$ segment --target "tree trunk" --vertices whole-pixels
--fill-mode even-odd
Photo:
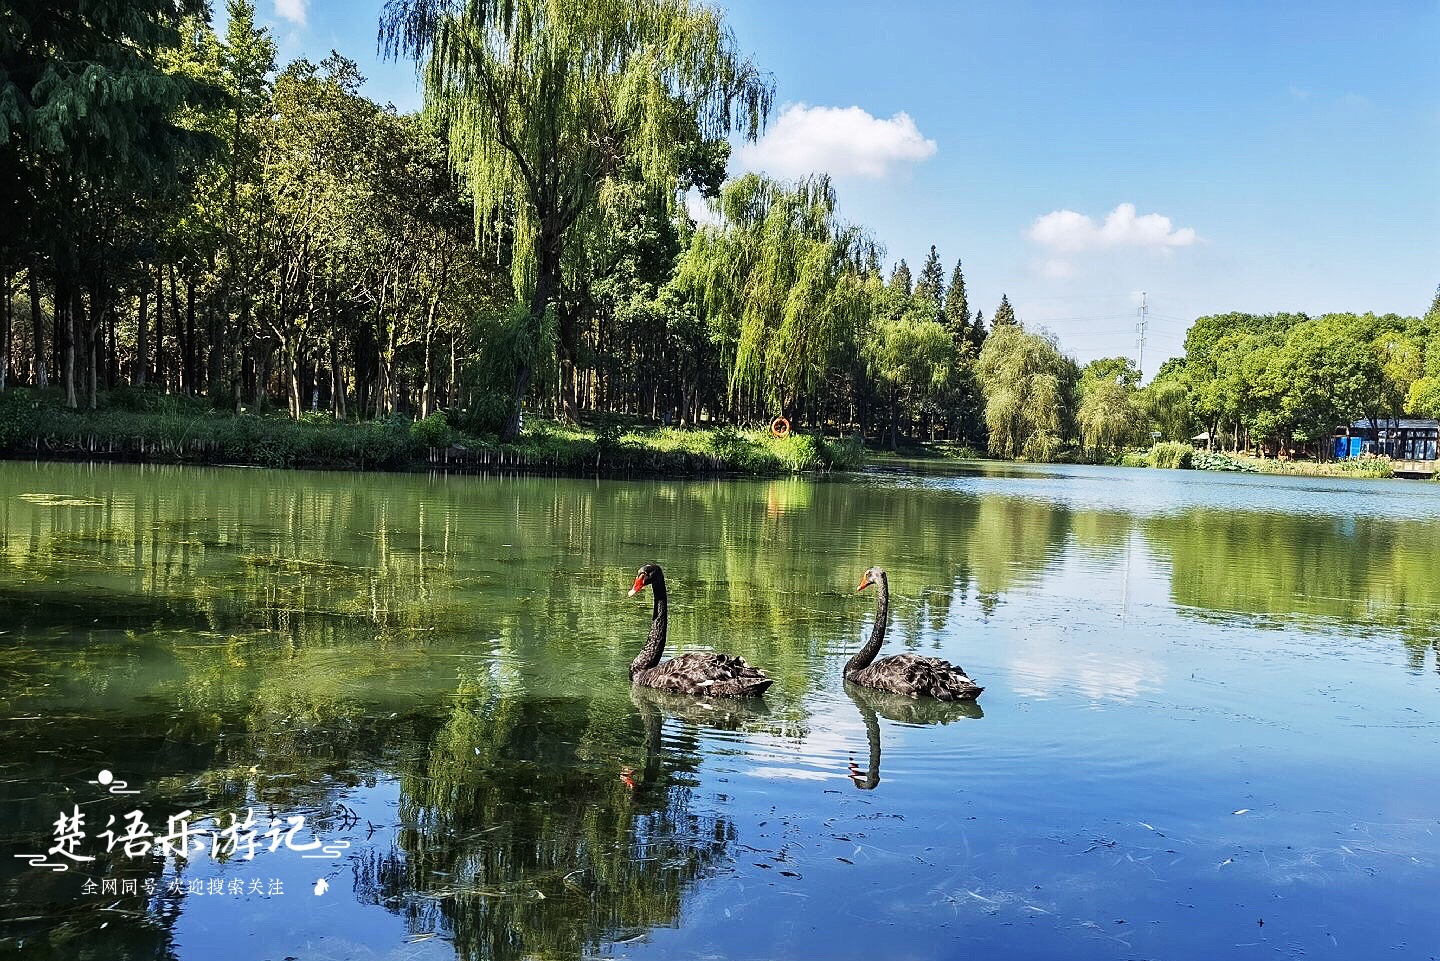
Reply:
[[[11,363],[12,317],[11,290],[10,285],[11,275],[8,268],[0,272],[0,290],[3,290],[3,300],[0,300],[0,391],[5,390],[8,382]]]
[[[193,277],[186,277],[186,332],[184,354],[184,388],[186,393],[193,394],[200,392],[197,377],[197,353],[195,311],[195,286]]]
[[[562,239],[558,232],[544,229],[536,244],[537,264],[537,276],[529,307],[529,321],[537,332],[543,328],[546,311],[558,290],[561,263]],[[513,439],[519,435],[522,424],[521,412],[523,403],[528,393],[533,373],[529,358],[517,358],[516,372],[512,386],[510,409],[502,431],[502,438]]]
[[[63,281],[57,280],[57,303],[63,303],[65,308],[61,316],[62,336],[61,348],[63,353],[62,365],[67,406],[72,409],[78,408],[76,348],[77,334],[81,327],[83,306],[81,302],[78,288],[67,279]],[[58,292],[63,288],[63,296]]]
[[[341,366],[340,355],[338,340],[332,336],[330,344],[331,352],[331,370],[332,414],[337,420],[346,418],[345,387]]]
[[[116,304],[107,304],[106,316],[107,336],[106,334],[107,348],[105,360],[106,364],[106,382],[107,390],[114,390],[118,380],[118,345],[117,338],[118,308]]]
[[[157,387],[163,390],[167,388],[166,377],[164,343],[165,295],[164,290],[164,265],[156,265],[156,297],[154,331],[153,364],[151,368],[152,378]]]
[[[173,264],[168,269],[170,283],[171,313],[170,313],[176,346],[175,371],[175,390],[180,393],[188,393],[188,369],[186,361],[188,346],[185,341],[186,329],[181,304],[176,270]]]
[[[102,299],[98,293],[98,282],[92,292],[87,322],[85,326],[85,342],[87,363],[86,378],[86,385],[88,396],[88,405],[93,411],[98,405],[98,382],[99,368],[98,359],[103,319]]]
[[[102,292],[103,280],[96,276],[91,286],[89,309],[87,321],[84,326],[85,372],[88,407],[93,410],[97,408],[98,402],[99,354],[106,307]]]
[[[32,327],[32,384],[39,388],[46,388],[48,384],[48,375],[45,359],[43,336],[43,326],[38,276],[38,272],[33,261],[28,269],[28,282]]]
[[[578,422],[577,392],[577,372],[579,332],[575,311],[566,310],[561,312],[559,328],[559,369],[560,376],[559,393],[562,418],[568,423]]]
[[[289,407],[292,418],[298,420],[303,410],[300,383],[301,374],[300,369],[300,348],[298,344],[294,344],[286,348],[289,388]]]
[[[131,377],[134,384],[143,386],[147,381],[147,368],[149,347],[148,316],[149,293],[148,280],[140,284],[138,292],[137,328],[136,339],[136,353],[133,360]]]

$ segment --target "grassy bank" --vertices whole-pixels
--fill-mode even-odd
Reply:
[[[95,410],[70,410],[28,390],[0,394],[0,455],[15,458],[130,460],[172,463],[229,464],[254,466],[400,470],[427,466],[572,472],[692,474],[727,472],[757,475],[849,468],[861,465],[864,456],[859,442],[838,442],[798,433],[779,439],[764,431],[721,427],[699,430],[648,427],[609,421],[588,428],[532,419],[517,440],[503,443],[495,436],[466,434],[450,425],[442,413],[418,422],[402,416],[376,421],[337,421],[327,415],[313,414],[296,421],[282,414],[259,415],[220,413],[185,398],[165,397],[150,410],[128,409],[123,399]]]

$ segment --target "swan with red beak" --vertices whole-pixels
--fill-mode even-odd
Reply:
[[[856,590],[857,594],[872,585],[878,587],[875,622],[869,641],[845,664],[844,677],[848,682],[914,697],[929,697],[949,701],[974,701],[985,690],[973,681],[961,668],[942,659],[925,657],[907,653],[876,660],[876,656],[884,643],[888,618],[889,598],[888,576],[882,568],[873,567],[865,571]]]
[[[656,564],[650,563],[640,568],[628,596],[633,597],[649,586],[655,596],[651,627],[645,646],[629,667],[633,684],[673,693],[717,697],[758,697],[772,684],[772,680],[737,656],[706,652],[687,653],[663,662],[661,658],[667,641],[668,625],[668,594],[662,569]]]

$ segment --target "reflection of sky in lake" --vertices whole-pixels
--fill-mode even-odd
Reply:
[[[1440,498],[1432,487],[1075,468],[993,469],[990,475],[684,483],[292,474],[0,464],[1,642],[0,800],[6,809],[1,915],[0,948],[35,956],[226,958],[951,957],[978,951],[1005,958],[1429,957],[1440,927],[1432,901],[1440,857],[1431,784],[1440,753],[1434,618],[1440,606]],[[250,864],[193,859],[184,877],[281,880],[284,896],[85,900],[66,877],[32,874],[9,853],[36,849],[67,798],[107,811],[84,782],[104,766],[131,780],[147,810],[219,813],[252,803],[313,818],[317,833],[353,844],[335,866],[276,851]],[[634,567],[653,556],[668,565],[677,650],[711,645],[741,653],[778,677],[763,709],[644,700],[628,692],[623,671],[647,625],[650,605],[623,597]],[[868,629],[874,597],[853,592],[861,569],[887,566],[895,594],[888,654],[909,649],[959,662],[986,686],[982,716],[932,717],[851,696],[839,671]],[[175,865],[133,864],[164,883]]]
[[[1440,485],[1418,480],[1375,480],[1357,483],[1346,479],[1252,474],[1215,471],[1129,470],[1077,465],[991,464],[977,461],[936,475],[915,476],[884,474],[881,483],[901,488],[937,490],[973,495],[1025,497],[1078,510],[1122,510],[1135,515],[1165,514],[1194,507],[1302,514],[1332,514],[1341,521],[1354,516],[1433,519],[1440,511]]]

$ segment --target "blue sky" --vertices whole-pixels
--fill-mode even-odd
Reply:
[[[775,77],[778,107],[762,142],[737,149],[731,172],[753,167],[786,177],[826,168],[835,175],[844,217],[867,226],[890,254],[918,269],[933,242],[948,269],[962,257],[972,304],[990,316],[1004,291],[1026,325],[1049,328],[1078,359],[1135,351],[1135,304],[1144,289],[1151,309],[1146,371],[1179,350],[1188,321],[1202,314],[1234,310],[1424,312],[1440,278],[1440,2],[1390,2],[1051,2],[861,3],[844,0],[726,0],[722,3],[742,48]],[[371,80],[369,95],[407,109],[420,105],[412,67],[379,62],[374,52],[379,0],[258,0],[260,18],[271,25],[284,57],[322,58],[332,47],[357,60]]]

